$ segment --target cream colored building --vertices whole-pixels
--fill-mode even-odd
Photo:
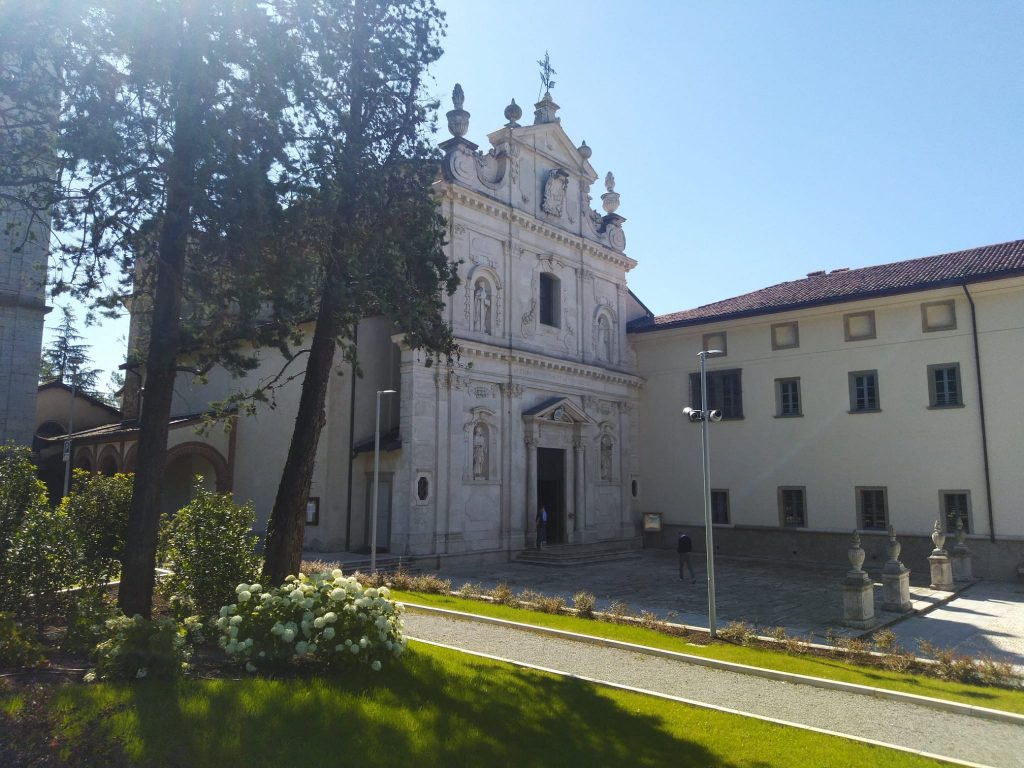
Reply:
[[[704,527],[699,428],[678,418],[684,405],[699,406],[698,351],[718,348],[726,354],[708,359],[710,405],[724,410],[724,420],[711,426],[712,484],[716,547],[723,553],[787,560],[813,560],[843,564],[851,530],[859,529],[872,566],[884,564],[887,529],[891,524],[904,544],[904,559],[910,567],[925,570],[934,520],[944,521],[952,531],[957,515],[964,521],[978,574],[1010,578],[1024,559],[1024,410],[1017,390],[1024,370],[1024,240],[864,269],[824,272],[688,311],[632,322],[629,337],[645,382],[640,410],[642,509],[662,512],[671,535],[680,527]]]

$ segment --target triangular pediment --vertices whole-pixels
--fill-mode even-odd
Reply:
[[[572,173],[578,173],[590,183],[596,182],[598,175],[588,160],[581,155],[576,145],[570,138],[562,127],[560,121],[519,127],[512,130],[511,137],[529,150],[564,168]],[[509,134],[506,128],[489,134],[488,138],[493,146],[508,140]]]
[[[522,413],[523,420],[546,421],[568,424],[591,424],[595,423],[585,412],[568,397],[555,397],[544,401]]]

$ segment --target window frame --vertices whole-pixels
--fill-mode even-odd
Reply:
[[[788,418],[803,417],[802,406],[802,392],[801,388],[800,377],[785,377],[775,379],[776,411],[775,418]],[[796,408],[795,412],[786,412],[784,407],[783,386],[788,384],[795,384],[796,388]]]
[[[711,503],[712,525],[731,525],[731,509],[728,489],[711,489]],[[724,520],[716,520],[716,504],[715,506],[716,493],[720,499],[724,497]]]
[[[868,370],[852,371],[848,373],[849,399],[849,403],[850,407],[848,412],[852,414],[869,413],[881,412],[879,378],[877,369],[866,369]],[[857,408],[857,390],[856,377],[870,375],[874,376],[874,407]]]
[[[965,501],[965,509],[963,515],[965,533],[970,534],[975,532],[973,521],[973,510],[970,490],[964,489],[945,489],[939,491],[939,508],[941,517],[945,522],[946,534],[955,534],[956,530],[955,523],[951,525],[946,503],[947,497],[954,496],[963,496]]]
[[[541,272],[538,285],[538,324],[553,328],[561,328],[561,281],[558,276],[550,272]],[[545,283],[548,287],[547,301],[545,301]],[[552,322],[545,322],[546,314]]]
[[[779,519],[779,525],[783,528],[792,529],[807,528],[808,524],[807,499],[806,486],[778,486],[777,491],[777,496]],[[785,503],[786,493],[790,492],[799,492],[801,501],[801,519],[799,523],[795,524],[786,523]]]
[[[858,530],[878,532],[888,531],[889,519],[887,491],[887,487],[883,486],[855,486],[855,495],[857,514],[857,524]],[[881,509],[883,521],[881,526],[870,526],[866,525],[864,512],[864,493],[881,493]]]
[[[706,372],[709,387],[708,408],[712,410],[717,409],[721,411],[723,420],[740,420],[744,418],[743,405],[742,368],[732,368]],[[693,407],[699,410],[701,406],[700,375],[699,371],[690,373],[690,401]],[[738,409],[731,409],[727,410],[725,406],[726,394],[723,387],[723,383],[726,377],[735,377],[735,392],[731,394],[738,403]]]
[[[728,350],[727,331],[713,332],[702,334],[702,351],[718,350],[721,353],[715,357],[722,357],[727,356]],[[717,344],[713,346],[709,345],[709,340],[716,337],[721,337],[721,344]]]
[[[956,303],[954,299],[927,302],[923,302],[920,306],[922,325],[922,332],[926,333],[953,330],[957,329],[956,307]],[[952,319],[950,323],[942,325],[929,325],[927,313],[929,308],[937,306],[949,306]]]
[[[964,406],[959,362],[953,363],[933,364],[927,366],[929,398],[929,409],[963,408]],[[953,370],[956,390],[956,402],[947,402],[939,403],[938,398],[938,388],[934,373],[940,370]]]
[[[851,342],[869,340],[877,338],[877,330],[876,319],[874,310],[864,310],[866,311],[855,312],[844,314],[843,318],[844,332],[844,341]],[[870,330],[868,334],[860,335],[854,335],[851,331],[850,324],[852,320],[859,317],[864,317],[868,318],[870,325]]]
[[[773,351],[798,348],[800,346],[799,339],[799,321],[790,321],[789,322],[777,323],[771,325],[770,332],[771,347]],[[792,344],[782,344],[778,343],[776,333],[777,329],[787,328],[792,326],[794,341]]]

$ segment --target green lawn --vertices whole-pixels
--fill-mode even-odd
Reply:
[[[413,643],[404,662],[377,675],[362,672],[346,676],[278,679],[250,678],[64,686],[55,696],[50,711],[64,751],[97,744],[120,744],[133,764],[201,767],[317,765],[345,766],[649,766],[810,767],[864,765],[925,766],[938,764],[914,755],[689,706]]]
[[[707,646],[688,644],[685,640],[635,626],[618,624],[514,608],[481,601],[442,595],[415,593],[392,590],[392,597],[402,602],[444,608],[596,636],[753,666],[824,678],[944,699],[1024,714],[1024,691],[951,682],[921,675],[892,672],[883,669],[852,664],[837,659],[788,654],[784,652],[720,643]]]

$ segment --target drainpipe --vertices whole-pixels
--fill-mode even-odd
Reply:
[[[986,491],[987,508],[990,531],[990,541],[994,543],[996,539],[994,524],[994,515],[991,490],[989,455],[982,381],[982,370],[980,360],[980,351],[976,319],[975,304],[965,281],[961,286],[969,303],[971,315],[972,334],[979,401],[979,412],[983,449],[983,461]]]
[[[347,491],[347,502],[345,536],[345,551],[349,551],[350,542],[352,504],[352,488],[354,453],[354,420],[356,388],[355,364],[351,368],[349,432],[348,470]],[[353,343],[356,347],[357,356],[358,358],[358,321],[353,334]]]

